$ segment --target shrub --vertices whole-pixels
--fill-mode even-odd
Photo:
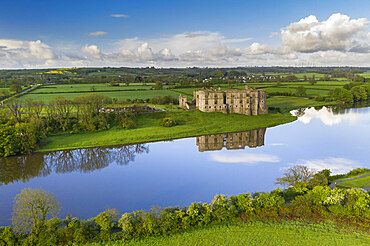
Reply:
[[[324,101],[324,99],[321,95],[317,95],[314,99],[316,101]]]
[[[167,127],[172,127],[176,125],[177,125],[176,121],[170,118],[165,118],[161,120],[160,125],[160,126]]]

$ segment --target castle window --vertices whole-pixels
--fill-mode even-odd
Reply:
[[[214,104],[217,104],[217,100],[215,100]]]

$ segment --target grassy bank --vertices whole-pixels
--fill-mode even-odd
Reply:
[[[352,180],[344,181],[337,184],[338,187],[343,188],[362,188],[367,190],[370,191],[370,176],[368,176],[361,178]]]
[[[341,230],[334,226],[328,223],[324,223],[318,224],[301,221],[265,222],[256,222],[240,222],[232,224],[228,224],[209,227],[172,235],[159,237],[150,237],[146,239],[127,241],[124,242],[120,241],[108,243],[101,243],[89,244],[90,246],[97,245],[113,246],[117,245],[211,245],[301,245],[370,245],[370,235],[344,230],[349,228],[341,228]]]
[[[49,137],[45,139],[39,151],[47,151],[88,147],[102,146],[154,141],[212,134],[231,132],[245,131],[258,128],[269,127],[294,121],[296,118],[288,113],[282,114],[273,114],[253,116],[248,116],[237,114],[210,113],[206,113],[198,111],[189,112],[181,110],[168,110],[170,111],[150,114],[141,114],[138,118],[138,127],[135,129],[125,130],[114,127],[108,130],[97,132],[78,134],[66,134]],[[159,125],[162,118],[169,117],[176,121],[179,125],[172,127],[163,127]]]

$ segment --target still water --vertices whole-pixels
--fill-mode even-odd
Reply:
[[[9,225],[13,198],[24,188],[41,188],[55,194],[62,205],[61,218],[70,215],[85,219],[93,217],[107,208],[117,208],[121,213],[141,209],[148,209],[154,206],[185,206],[193,202],[210,202],[217,193],[230,195],[248,192],[269,191],[275,188],[274,180],[282,175],[285,169],[297,164],[302,164],[318,170],[329,168],[335,173],[343,173],[358,167],[370,168],[369,156],[370,150],[370,108],[359,108],[339,110],[324,107],[319,109],[309,108],[291,112],[299,117],[297,121],[284,125],[238,133],[212,135],[162,142],[115,147],[94,148],[52,152],[0,159],[0,226]]]

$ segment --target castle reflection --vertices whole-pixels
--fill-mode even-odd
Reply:
[[[224,147],[229,150],[236,149],[243,149],[246,147],[253,148],[265,145],[264,144],[264,139],[266,128],[259,128],[261,129],[249,130],[251,131],[233,133],[229,133],[210,135],[201,136],[196,138],[196,144],[199,148],[200,152],[216,150],[220,150]]]

